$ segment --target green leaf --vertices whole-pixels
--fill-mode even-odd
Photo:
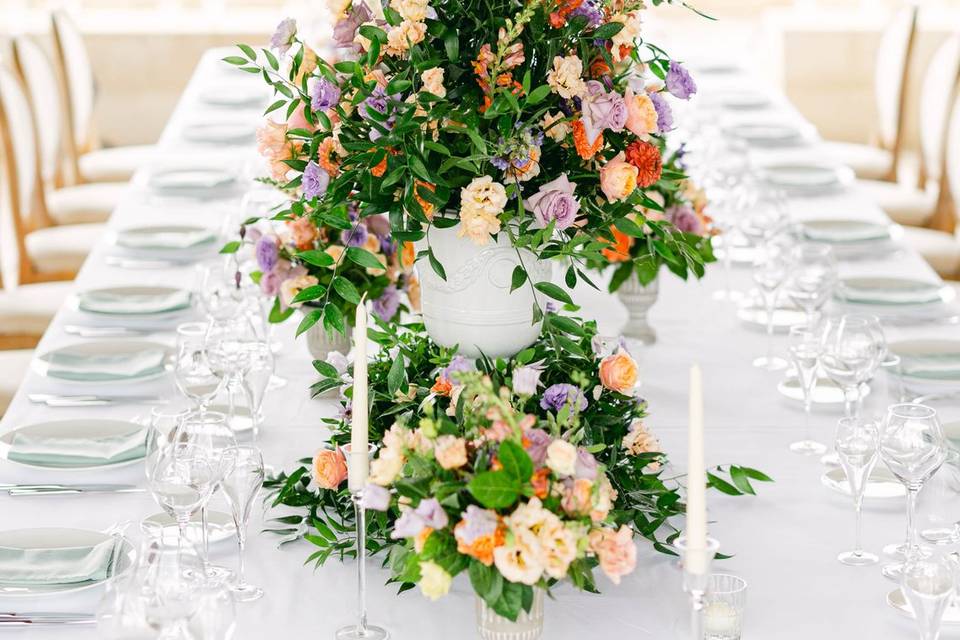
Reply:
[[[219,254],[229,254],[236,253],[239,249],[241,245],[241,241],[232,241],[227,243],[220,249]]]
[[[399,391],[403,393],[407,392],[408,388],[405,365],[405,359],[402,353],[394,359],[389,371],[387,379],[388,385],[388,394],[392,397]]]
[[[539,282],[534,285],[537,290],[554,299],[567,304],[573,304],[572,300],[567,292],[558,286],[552,283],[544,281],[545,282]]]
[[[323,296],[326,292],[326,287],[322,285],[313,285],[302,290],[291,300],[291,304],[305,302],[315,300]]]
[[[526,105],[536,105],[546,98],[549,94],[551,89],[550,89],[549,85],[541,85],[533,90],[529,95],[526,101]]]
[[[329,379],[340,379],[340,375],[336,368],[331,364],[322,360],[313,360],[313,368],[322,376]]]
[[[493,606],[494,610],[500,615],[515,622],[523,606],[523,585],[516,583],[505,581],[502,590],[500,597]]]
[[[256,61],[257,57],[256,53],[253,48],[245,44],[237,44],[236,46],[241,50],[250,61]]]
[[[387,33],[381,29],[372,25],[362,25],[359,29],[360,34],[371,41],[376,40],[382,44],[386,44],[388,40]]]
[[[589,37],[593,39],[607,39],[611,38],[622,30],[624,26],[624,23],[614,22],[610,22],[601,26],[592,32]]]
[[[765,482],[775,482],[772,478],[766,474],[760,471],[753,468],[747,467],[739,467],[744,473],[748,477],[754,480]]]
[[[323,310],[324,324],[325,327],[335,330],[342,334],[346,334],[343,314],[337,306],[331,302],[326,304]]]
[[[446,54],[452,63],[456,63],[459,58],[459,37],[458,32],[454,29],[450,29],[444,36],[444,45]]]
[[[359,304],[361,299],[360,295],[353,283],[347,279],[341,276],[338,276],[333,279],[332,284],[334,290],[346,301],[355,304]]]
[[[587,334],[583,327],[578,322],[572,318],[555,314],[550,317],[550,324],[565,333],[580,337],[585,337]]]
[[[518,444],[510,440],[506,440],[501,443],[498,452],[498,459],[502,466],[502,470],[523,484],[529,481],[533,471],[533,463],[528,453]]]
[[[500,471],[488,471],[477,474],[468,484],[468,489],[477,501],[485,507],[493,509],[500,509],[508,507],[515,503],[521,493],[521,486],[519,481],[501,469]]]
[[[239,66],[247,64],[247,59],[239,56],[228,56],[221,59],[225,62],[232,65]]]
[[[523,286],[527,279],[527,271],[520,265],[516,265],[512,273],[510,293]]]
[[[615,227],[626,235],[641,238],[645,235],[642,228],[632,220],[625,217],[615,219],[614,223]]]
[[[323,251],[314,249],[315,250],[302,251],[294,255],[299,260],[318,267],[325,267],[332,266],[336,260],[330,255]]]
[[[306,314],[299,324],[296,333],[297,337],[315,325],[322,317],[322,311],[319,309],[315,309]]]
[[[433,252],[432,247],[428,247],[428,259],[431,266],[434,271],[441,279],[445,281],[446,279],[445,269],[438,259],[435,256]]]
[[[735,486],[744,493],[752,495],[756,495],[755,491],[751,485],[748,477],[740,467],[735,466],[731,466],[730,471],[730,476]]]
[[[346,250],[346,257],[360,266],[373,269],[383,270],[384,266],[371,252],[359,247],[348,247]]]
[[[708,486],[716,489],[722,493],[729,495],[736,496],[742,495],[742,492],[733,485],[712,473],[707,472]]]

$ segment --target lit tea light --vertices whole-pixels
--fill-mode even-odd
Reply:
[[[740,638],[740,614],[735,608],[726,602],[720,601],[708,603],[704,609],[704,635],[708,638]]]

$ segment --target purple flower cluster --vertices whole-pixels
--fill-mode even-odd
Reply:
[[[355,47],[354,40],[358,29],[360,25],[372,20],[372,13],[365,3],[356,3],[351,6],[350,11],[347,16],[337,22],[334,27],[333,34],[333,38],[336,45],[340,47]]]
[[[278,246],[276,237],[271,235],[264,235],[260,237],[255,246],[255,254],[258,265],[262,272],[269,272],[273,270],[277,263],[279,258]]]
[[[598,2],[594,0],[585,0],[575,9],[570,13],[570,17],[582,17],[586,18],[588,27],[594,28],[600,25],[603,19],[603,14]]]
[[[315,111],[326,111],[336,106],[339,102],[341,95],[340,87],[336,83],[324,78],[315,82],[310,90],[311,104],[311,108]]]
[[[501,137],[498,142],[495,152],[495,157],[491,158],[491,164],[504,172],[511,168],[520,170],[528,166],[533,158],[533,154],[541,147],[544,137],[543,131],[536,127],[528,127],[522,131],[520,135],[506,140]]]
[[[323,195],[327,188],[330,178],[326,171],[313,161],[309,161],[302,175],[301,184],[304,196],[309,199]]]
[[[452,374],[474,371],[475,369],[474,365],[463,355],[456,355],[451,360],[447,367],[441,371],[441,376],[446,379],[453,381]]]
[[[577,411],[581,412],[587,408],[588,402],[580,388],[572,384],[566,383],[559,383],[546,388],[540,401],[541,408],[558,412],[568,405]]]
[[[678,205],[670,208],[666,211],[666,215],[670,222],[681,232],[690,233],[700,235],[703,231],[702,225],[700,219],[689,205]]]
[[[428,498],[421,501],[416,509],[405,509],[394,525],[394,530],[391,535],[394,539],[415,537],[426,527],[436,530],[445,528],[449,523],[449,518],[436,498]]]
[[[374,314],[385,322],[390,321],[396,314],[399,308],[400,300],[399,290],[393,285],[389,285],[377,299],[373,300],[371,307]]]
[[[283,55],[290,49],[294,37],[297,31],[297,24],[295,20],[291,18],[286,18],[279,23],[271,37],[270,42],[270,47]]]
[[[672,130],[674,125],[673,118],[672,109],[664,96],[658,92],[650,92],[649,96],[658,116],[657,125],[660,132],[666,132]]]
[[[674,61],[670,61],[669,65],[669,69],[665,79],[665,83],[667,91],[674,96],[683,100],[687,100],[697,92],[697,85],[687,70],[680,64]]]
[[[354,226],[343,234],[346,246],[360,247],[365,244],[369,236],[369,232],[367,226],[362,222],[357,222]]]

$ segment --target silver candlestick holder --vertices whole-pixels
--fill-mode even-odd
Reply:
[[[338,629],[335,635],[336,640],[388,640],[389,632],[382,627],[368,624],[366,602],[366,510],[363,505],[364,489],[360,488],[350,488],[351,500],[355,512],[356,540],[358,616],[356,624],[347,625]],[[351,444],[341,447],[348,467],[352,464]],[[371,443],[368,447],[368,461],[373,455],[377,447]]]
[[[706,538],[705,546],[690,546],[686,536],[681,536],[673,544],[680,553],[683,572],[683,588],[690,600],[690,640],[703,640],[703,613],[705,606],[705,597],[711,573],[710,568],[719,547],[719,542],[712,538]]]

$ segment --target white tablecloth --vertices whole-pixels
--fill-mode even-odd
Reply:
[[[852,500],[820,485],[821,463],[789,452],[787,444],[803,436],[801,405],[776,393],[780,376],[753,368],[750,360],[766,351],[764,334],[737,321],[732,304],[713,300],[711,294],[726,285],[722,267],[714,264],[705,280],[685,283],[665,274],[651,319],[660,336],[657,345],[636,350],[642,366],[642,395],[650,401],[649,426],[660,436],[665,450],[681,465],[685,459],[686,384],[688,365],[697,360],[703,367],[706,387],[707,463],[757,466],[774,477],[776,484],[758,484],[759,496],[735,498],[710,493],[711,532],[733,558],[716,564],[716,570],[740,574],[749,582],[745,639],[914,638],[913,624],[883,601],[894,585],[881,577],[878,567],[853,568],[840,565],[835,556],[853,544]],[[252,534],[248,551],[248,577],[267,591],[262,601],[238,606],[238,639],[331,638],[335,628],[351,621],[354,604],[354,564],[331,561],[317,571],[302,564],[312,548],[304,541],[277,549],[274,536]],[[582,594],[563,586],[546,605],[545,640],[572,640],[587,637],[674,638],[686,616],[679,573],[672,561],[641,542],[638,569],[618,587],[600,576],[601,596]],[[311,454],[327,437],[320,419],[336,411],[333,402],[310,399],[307,388],[315,378],[303,340],[293,341],[294,322],[280,328],[285,344],[276,369],[291,382],[265,399],[266,424],[260,439],[268,464],[289,469],[297,459]],[[398,597],[374,559],[369,580],[369,617],[401,640],[473,638],[473,598],[467,581],[458,578],[449,597],[431,604],[414,591]],[[69,526],[103,529],[120,520],[138,520],[159,510],[147,494],[12,498],[0,493],[0,527]],[[257,77],[221,71],[221,51],[211,51],[202,61],[160,143],[162,151],[186,164],[207,160],[238,166],[254,149],[236,147],[214,151],[179,139],[182,125],[208,117],[257,119],[251,111],[217,112],[198,103],[198,92],[212,85],[258,83]],[[236,203],[187,204],[152,200],[136,185],[109,221],[112,229],[147,223],[204,222],[216,227],[226,215],[236,214]],[[54,409],[28,402],[26,392],[72,392],[31,372],[0,425],[0,433],[31,422],[67,417],[133,418],[148,413],[149,408],[130,404],[106,408]],[[88,260],[77,280],[78,288],[126,284],[188,284],[196,278],[192,267],[157,270],[123,270],[104,263],[112,248],[105,238]],[[854,189],[834,196],[791,200],[791,211],[796,217],[840,215],[883,221],[883,214]],[[868,550],[904,537],[903,500],[867,500],[863,531]],[[37,481],[143,482],[140,465],[107,473],[41,473],[0,460],[0,482]],[[842,273],[905,274],[937,280],[918,256],[904,251],[877,260],[841,264]],[[615,333],[627,318],[624,308],[609,295],[577,290],[586,314],[599,319],[602,333]],[[94,610],[101,591],[40,600],[0,600],[0,610]],[[77,310],[63,308],[44,337],[38,351],[79,341],[64,332],[63,325],[77,321]],[[97,637],[93,629],[33,628],[18,634],[23,638]],[[814,413],[816,436],[829,443],[839,407]],[[956,334],[956,327],[925,326],[890,328],[889,336]],[[131,393],[175,393],[171,380],[131,387]],[[213,546],[214,560],[231,565],[236,561],[231,541]],[[729,282],[743,290],[750,286],[749,270],[735,267]],[[867,411],[878,411],[885,403],[878,391],[867,404]],[[251,532],[262,528],[261,513],[256,513]],[[155,338],[173,343],[171,332],[155,334]],[[711,81],[717,85],[738,81],[732,76]],[[776,349],[784,351],[783,336],[776,338]],[[815,156],[816,145],[799,150]],[[133,181],[141,185],[146,174],[142,171]],[[785,104],[783,115],[796,117]]]

